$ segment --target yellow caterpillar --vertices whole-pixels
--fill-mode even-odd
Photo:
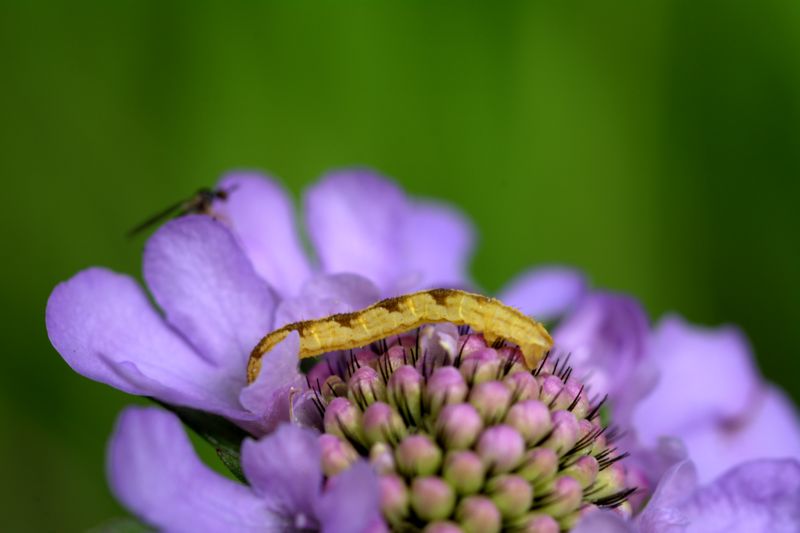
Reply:
[[[502,338],[518,345],[523,355],[525,365],[532,370],[552,344],[552,338],[541,324],[514,308],[505,305],[495,299],[458,290],[444,289],[434,289],[382,300],[364,309],[349,313],[337,314],[319,319],[298,322],[286,325],[266,335],[252,351],[248,364],[248,382],[253,382],[260,372],[262,357],[293,331],[298,331],[300,338],[299,358],[304,359],[328,352],[365,346],[377,340],[402,333],[428,323],[449,322],[458,325],[467,325],[477,332],[482,333],[488,344]]]

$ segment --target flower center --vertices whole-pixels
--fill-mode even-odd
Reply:
[[[628,508],[627,497],[634,491],[625,487],[625,472],[619,461],[626,456],[613,447],[614,432],[601,425],[598,414],[603,401],[592,401],[565,362],[546,358],[533,370],[526,369],[520,349],[500,341],[488,345],[483,335],[449,325],[424,327],[320,363],[308,375],[325,428],[320,438],[324,473],[330,477],[349,467],[359,456],[367,459],[380,475],[382,512],[389,525],[398,530],[429,528],[435,530],[456,526],[465,531],[489,532],[510,529],[553,531],[569,529],[581,514],[597,507]]]

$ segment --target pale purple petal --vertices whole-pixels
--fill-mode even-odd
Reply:
[[[291,298],[283,301],[279,304],[276,312],[274,328],[279,328],[289,323],[319,318],[338,313],[354,311],[368,306],[376,302],[380,297],[379,289],[369,280],[356,274],[342,273],[340,274],[321,275],[311,279],[304,284],[297,297]]]
[[[649,395],[639,404],[634,415],[634,422],[637,432],[644,442],[652,443],[661,435],[682,435],[693,428],[735,419],[758,397],[759,378],[747,342],[736,328],[707,329],[691,326],[679,317],[673,316],[662,320],[654,333],[650,360],[658,367],[659,380]]]
[[[410,203],[406,217],[398,226],[398,230],[403,232],[402,255],[406,276],[397,281],[397,290],[402,293],[425,289],[447,287],[461,288],[468,285],[467,267],[473,248],[475,238],[472,226],[462,213],[447,205],[427,201]]]
[[[570,529],[571,533],[637,533],[637,529],[630,523],[613,511],[599,510],[590,513],[583,517],[574,528]]]
[[[298,364],[299,342],[299,336],[297,332],[292,332],[268,353],[263,355],[261,371],[255,381],[242,389],[239,398],[242,405],[251,412],[260,415],[262,427],[257,433],[263,433],[271,429],[280,422],[288,421],[290,417],[290,404],[292,395],[303,391],[307,388],[305,380],[299,370]]]
[[[781,390],[771,386],[764,389],[743,414],[736,420],[713,422],[684,431],[680,435],[697,467],[702,483],[711,480],[741,462],[764,458],[800,458],[800,419],[794,406]]]
[[[374,281],[383,289],[396,283],[401,269],[401,238],[398,230],[408,212],[407,200],[401,189],[393,183],[367,170],[349,170],[331,173],[305,192],[305,214],[310,237],[324,270],[331,273],[354,272]]]
[[[698,490],[679,506],[690,522],[686,533],[751,533],[755,532],[794,533],[800,531],[800,463],[789,459],[753,461],[740,466],[726,474],[710,485]]]
[[[255,172],[236,172],[227,175],[217,185],[221,190],[230,191],[227,199],[215,202],[214,209],[222,221],[229,224],[256,271],[283,298],[296,295],[302,285],[311,275],[311,267],[304,251],[296,228],[294,208],[291,199],[284,189],[272,179]]]
[[[271,510],[283,516],[287,524],[313,524],[316,520],[316,512],[323,481],[320,452],[316,432],[290,424],[282,424],[271,434],[258,441],[247,439],[242,444],[241,457],[243,470],[254,491],[264,499]]]
[[[556,353],[570,355],[569,362],[578,376],[590,389],[592,394],[609,395],[617,424],[627,420],[634,405],[650,388],[655,378],[654,368],[645,359],[648,348],[649,329],[646,315],[640,304],[633,298],[624,295],[597,292],[582,298],[580,305],[564,319],[554,333]]]
[[[222,374],[238,380],[240,387],[244,385],[246,364],[252,348],[271,328],[275,303],[275,299],[265,281],[259,277],[229,231],[220,223],[207,216],[194,215],[180,218],[169,222],[153,235],[147,244],[144,255],[144,276],[155,299],[165,312],[167,320],[180,331],[207,360],[216,364]]]
[[[143,291],[133,279],[102,268],[91,268],[81,272],[55,288],[48,301],[46,319],[48,334],[53,345],[71,367],[80,374],[133,394],[153,396],[165,401],[207,410],[234,417],[240,409],[236,388],[220,376],[217,368],[199,355],[155,313]]]
[[[688,524],[688,518],[679,507],[683,501],[692,494],[697,485],[697,477],[695,468],[691,461],[683,461],[668,469],[663,476],[655,492],[644,510],[636,519],[636,523],[642,533],[681,533]]]
[[[241,532],[277,530],[278,525],[262,500],[246,486],[227,479],[214,472],[200,462],[179,421],[174,415],[159,408],[127,408],[119,418],[108,448],[107,463],[110,487],[119,501],[135,514],[151,525],[168,532],[190,531],[215,533],[221,531]]]
[[[318,516],[324,533],[361,533],[368,529],[380,512],[379,503],[379,490],[378,481],[375,471],[365,462],[359,461],[350,468],[329,481],[328,486],[318,505]]]
[[[417,202],[410,200],[396,184],[368,170],[346,170],[329,174],[305,193],[305,213],[309,234],[324,271],[331,273],[350,272],[361,275],[375,282],[385,296],[436,285],[463,286],[468,284],[465,272],[465,264],[472,246],[472,230],[466,221],[456,210],[432,202]]]
[[[587,285],[585,277],[580,271],[571,268],[558,266],[549,266],[535,269],[524,273],[513,280],[504,288],[500,292],[498,298],[506,304],[517,308],[526,314],[542,321],[550,321],[558,318],[575,307],[587,291]]]

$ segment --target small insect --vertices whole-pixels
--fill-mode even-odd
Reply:
[[[132,229],[126,235],[131,238],[144,230],[172,216],[177,217],[183,216],[189,214],[212,214],[211,208],[214,200],[227,200],[234,188],[222,189],[213,189],[205,187],[198,190],[195,194],[188,198],[174,204],[144,221]]]
[[[493,298],[452,289],[435,289],[382,300],[364,309],[350,313],[336,314],[328,317],[289,324],[267,334],[252,351],[248,364],[248,382],[253,382],[259,374],[263,357],[292,332],[297,331],[300,337],[299,359],[309,358],[326,352],[349,349],[367,345],[377,340],[409,331],[424,324],[444,322],[469,326],[474,330],[482,333],[487,343],[491,344],[499,340],[507,340],[519,346],[526,366],[532,370],[552,345],[552,339],[542,324]]]

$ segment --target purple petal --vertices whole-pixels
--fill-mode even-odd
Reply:
[[[627,419],[631,410],[641,396],[648,391],[655,376],[652,367],[642,362],[647,352],[649,331],[646,314],[639,303],[631,297],[608,293],[593,293],[583,299],[577,309],[565,318],[554,333],[555,345],[558,352],[570,354],[570,364],[589,387],[593,394],[608,394],[613,404],[615,419],[618,423]]]
[[[346,471],[330,480],[328,487],[318,505],[318,515],[323,532],[334,533],[360,533],[366,530],[375,520],[380,515],[378,479],[373,469],[365,462],[359,461]]]
[[[319,318],[338,313],[344,313],[364,308],[376,302],[381,297],[378,289],[371,281],[358,275],[344,273],[318,276],[305,283],[297,297],[282,301],[277,308],[274,328],[278,328],[289,323]]]
[[[237,172],[225,176],[218,184],[218,188],[231,192],[226,200],[216,202],[214,208],[222,220],[229,223],[240,244],[260,276],[283,297],[295,295],[312,272],[297,232],[292,202],[285,190],[272,179],[255,172]]]
[[[241,453],[242,465],[245,474],[253,489],[266,501],[269,508],[282,515],[291,524],[312,523],[316,521],[316,509],[320,495],[323,479],[320,452],[316,432],[290,424],[282,424],[270,435],[258,441],[247,439],[243,442]]]
[[[179,421],[174,415],[158,408],[127,408],[119,418],[108,448],[107,463],[110,486],[115,495],[127,508],[153,526],[166,531],[195,531],[200,532],[239,531],[258,531],[278,527],[278,523],[267,509],[264,502],[247,487],[218,475],[200,462]]]
[[[726,474],[712,484],[697,491],[680,506],[681,510],[691,522],[686,533],[748,533],[755,532],[792,533],[800,531],[800,462],[786,459],[754,461],[740,466]]]
[[[661,435],[681,436],[693,428],[736,418],[747,410],[748,406],[757,397],[759,379],[747,343],[739,331],[733,328],[706,329],[690,326],[682,319],[674,316],[663,319],[654,333],[651,360],[658,368],[660,381],[636,409],[634,423],[639,435],[645,443],[652,443]]]
[[[454,285],[465,285],[464,264],[471,248],[472,230],[465,221],[455,210],[433,203],[416,203],[409,200],[397,185],[367,170],[349,170],[329,174],[306,192],[305,209],[308,231],[324,270],[331,273],[354,272],[375,282],[384,294],[393,294],[439,283]]]
[[[751,404],[747,411],[736,420],[711,423],[682,432],[680,436],[684,441],[691,456],[697,465],[700,479],[704,482],[713,479],[741,462],[765,458],[800,458],[800,419],[794,406],[782,391],[774,387],[767,387]]]
[[[587,286],[585,277],[580,271],[571,268],[555,266],[534,269],[521,275],[516,278],[500,292],[499,299],[508,305],[518,308],[527,315],[532,316],[541,321],[547,321],[556,319],[575,307],[582,297],[586,294]]]
[[[574,528],[570,530],[573,533],[636,533],[634,526],[616,513],[612,511],[603,510],[599,510],[590,513],[583,517]]]
[[[200,356],[158,316],[140,287],[129,277],[99,268],[93,268],[82,271],[55,288],[48,301],[46,319],[48,334],[53,345],[71,367],[80,374],[133,394],[153,396],[165,401],[212,411],[235,418],[236,413],[243,415],[237,396],[215,367]]]
[[[691,461],[682,461],[669,469],[662,478],[653,496],[644,510],[637,518],[636,522],[642,533],[651,533],[682,532],[688,523],[688,519],[679,508],[680,504],[694,491],[697,485],[696,471]]]
[[[402,254],[406,277],[397,281],[397,290],[401,293],[424,289],[444,287],[462,287],[468,284],[467,266],[474,246],[474,230],[462,213],[447,205],[427,201],[410,204],[406,218],[400,226],[403,233]]]
[[[169,222],[153,235],[147,244],[144,255],[144,276],[158,304],[164,309],[167,320],[179,330],[207,360],[217,365],[234,387],[240,388],[244,385],[246,364],[252,347],[271,329],[275,300],[268,286],[257,274],[229,231],[220,223],[206,216],[187,216]]]
[[[304,379],[298,368],[299,336],[297,332],[292,332],[288,337],[279,343],[267,354],[263,355],[261,371],[255,381],[242,389],[239,398],[242,405],[251,412],[260,415],[263,428],[257,433],[262,433],[270,430],[280,422],[284,422],[290,419],[290,404],[292,395],[296,393],[302,393],[307,387]]]

